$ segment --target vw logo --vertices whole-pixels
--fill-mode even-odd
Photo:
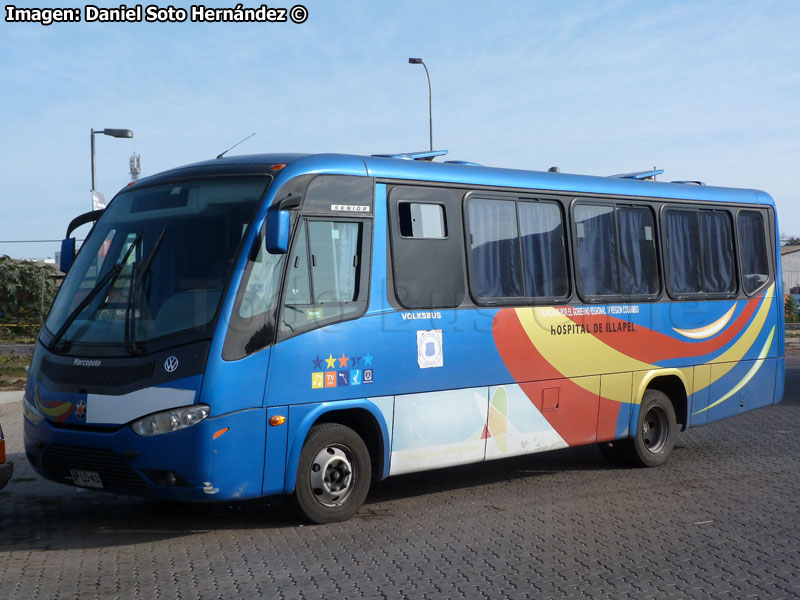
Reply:
[[[166,372],[171,373],[175,371],[178,368],[179,362],[176,356],[171,356],[166,359],[164,364],[164,368]]]

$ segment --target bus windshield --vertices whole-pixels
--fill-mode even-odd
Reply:
[[[50,343],[117,344],[129,346],[188,330],[207,333],[206,328],[213,321],[242,239],[268,183],[264,178],[243,178],[238,180],[204,180],[130,189],[115,198],[93,229],[68,273],[45,323],[46,329],[57,338]]]

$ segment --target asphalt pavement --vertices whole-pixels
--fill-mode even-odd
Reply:
[[[46,598],[338,598],[659,598],[800,598],[800,358],[790,358],[784,403],[679,434],[677,448],[667,465],[654,469],[628,469],[609,466],[594,447],[571,449],[504,461],[397,477],[375,484],[363,509],[348,522],[324,526],[300,526],[280,499],[199,505],[173,504],[82,490],[46,482],[32,472],[22,452],[20,402],[0,403],[0,417],[16,467],[13,480],[0,494],[0,599]]]

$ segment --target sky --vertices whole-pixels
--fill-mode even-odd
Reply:
[[[96,187],[108,200],[130,181],[128,160],[134,151],[141,155],[142,176],[213,157],[250,134],[257,134],[232,151],[230,155],[269,152],[330,152],[368,154],[426,150],[428,146],[428,87],[423,66],[408,64],[408,57],[422,57],[430,70],[433,98],[434,148],[449,150],[449,160],[467,160],[490,166],[537,170],[559,166],[563,172],[599,175],[663,168],[662,180],[701,180],[710,185],[763,189],[777,202],[782,235],[800,235],[800,193],[797,178],[800,146],[800,2],[792,0],[749,2],[719,1],[670,2],[529,0],[496,2],[464,0],[390,1],[301,0],[309,13],[305,23],[57,23],[46,25],[0,21],[0,129],[2,136],[0,174],[0,253],[19,258],[53,257],[60,244],[7,243],[11,240],[61,239],[71,218],[91,209],[90,129],[127,128],[134,131],[133,140],[96,136]],[[86,7],[85,3],[63,0],[56,3],[17,2],[19,8]],[[234,7],[236,2],[208,0],[205,7]],[[278,0],[268,6],[290,9],[294,4]],[[118,7],[120,2],[98,2],[99,6]]]

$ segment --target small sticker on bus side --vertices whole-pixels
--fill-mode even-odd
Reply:
[[[338,353],[328,352],[328,358],[321,358],[319,351],[311,361],[313,365],[311,376],[311,389],[320,389],[369,384],[374,383],[374,373],[373,366],[374,356],[369,352],[360,356],[353,353],[349,355],[343,352],[337,359],[333,356]]]
[[[324,387],[324,372],[312,372],[312,386],[311,384],[312,389],[319,389]]]
[[[442,329],[436,329],[434,330],[417,330],[418,359],[418,364],[420,368],[443,367],[443,350]]]

